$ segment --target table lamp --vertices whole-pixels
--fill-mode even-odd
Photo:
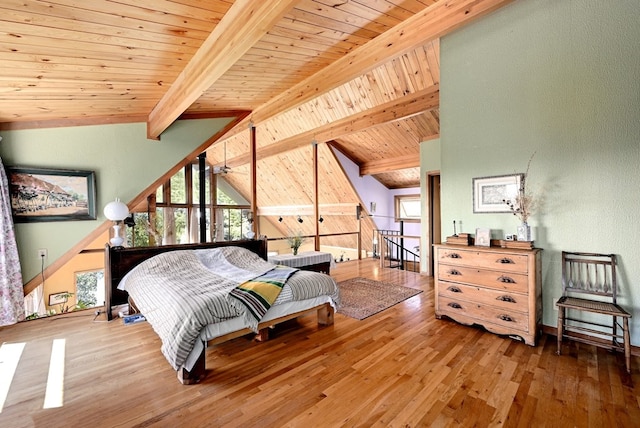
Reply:
[[[116,198],[115,201],[109,202],[104,208],[104,214],[106,218],[114,222],[114,236],[110,240],[111,245],[115,247],[123,246],[124,238],[120,236],[120,230],[121,222],[128,216],[129,212],[127,205],[121,202],[119,198]]]

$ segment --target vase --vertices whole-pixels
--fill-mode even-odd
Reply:
[[[531,241],[531,229],[527,222],[523,222],[517,229],[517,240],[520,241]]]
[[[298,254],[298,247],[292,247],[293,253],[294,256]]]

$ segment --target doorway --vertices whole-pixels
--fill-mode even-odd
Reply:
[[[426,187],[427,195],[426,199],[427,227],[427,252],[428,256],[427,265],[427,274],[433,276],[434,270],[433,245],[441,243],[441,206],[440,183],[440,174],[438,170],[433,172],[427,172],[426,179]]]

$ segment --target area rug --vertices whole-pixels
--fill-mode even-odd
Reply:
[[[340,307],[337,312],[352,318],[362,320],[391,307],[409,298],[422,292],[422,290],[415,289],[360,277],[357,277],[337,283],[340,290]]]

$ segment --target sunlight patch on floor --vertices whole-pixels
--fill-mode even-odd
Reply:
[[[19,361],[25,346],[25,343],[3,343],[0,347],[0,413],[2,412],[8,393],[11,384]]]
[[[65,348],[66,344],[66,339],[55,339],[53,342],[49,370],[46,391],[43,409],[63,407],[64,389]]]

